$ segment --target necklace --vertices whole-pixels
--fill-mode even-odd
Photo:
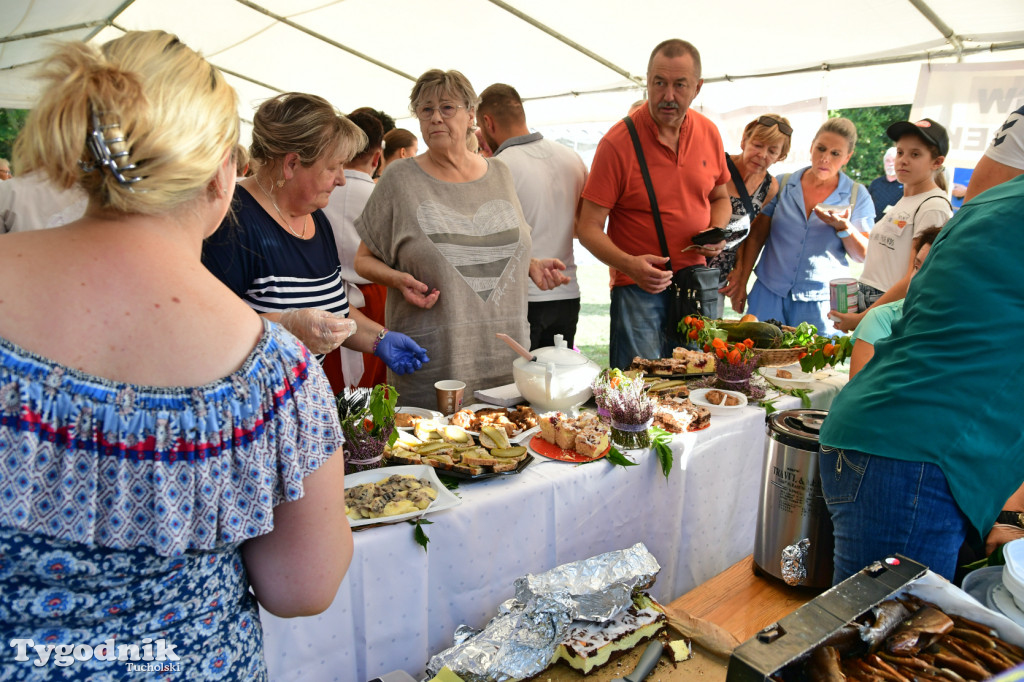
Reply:
[[[256,184],[272,204],[282,222],[288,231],[294,236],[301,239],[305,239],[308,218],[308,214],[303,217],[302,235],[297,234],[292,228],[289,222],[286,220],[276,202],[271,194],[265,190],[259,180],[258,176],[255,176],[254,179]]]

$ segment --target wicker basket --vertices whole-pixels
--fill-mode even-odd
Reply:
[[[802,347],[792,347],[794,348],[772,349],[755,349],[755,352],[759,354],[759,367],[780,367],[792,364],[796,362],[800,359],[800,355],[806,350]]]

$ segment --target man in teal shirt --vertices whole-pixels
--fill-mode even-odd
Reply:
[[[983,193],[964,206],[940,232],[922,268],[910,284],[904,316],[894,324],[892,336],[878,341],[873,359],[836,398],[821,432],[820,466],[823,492],[835,527],[835,583],[890,553],[900,552],[952,580],[958,551],[971,525],[984,537],[1006,499],[1024,482],[1024,433],[1019,396],[1024,379],[1024,298],[1021,276],[1024,265],[1024,175]]]

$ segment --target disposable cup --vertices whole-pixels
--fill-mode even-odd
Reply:
[[[466,385],[464,382],[456,380],[443,380],[435,383],[435,386],[438,410],[445,415],[449,415],[461,409]]]

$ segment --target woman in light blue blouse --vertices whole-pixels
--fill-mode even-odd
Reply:
[[[15,146],[19,168],[43,173],[58,187],[80,186],[90,200],[84,217],[63,227],[0,236],[0,290],[19,294],[0,298],[0,596],[0,680],[266,680],[258,605],[280,616],[314,615],[328,607],[352,558],[352,537],[344,509],[342,438],[331,388],[312,354],[279,324],[263,320],[201,265],[201,246],[227,213],[235,184],[234,148],[239,135],[238,97],[220,72],[171,34],[132,31],[98,48],[67,42],[44,65],[47,86]]]
[[[755,271],[757,280],[748,297],[749,311],[760,319],[774,319],[793,326],[806,321],[823,331],[832,327],[826,318],[829,308],[829,281],[849,276],[848,256],[859,262],[863,260],[874,215],[873,203],[866,189],[841,171],[853,154],[857,138],[856,127],[846,118],[831,118],[820,127],[811,146],[811,165],[792,174],[779,177],[780,191],[753,222],[750,235],[741,247],[737,266],[744,291],[757,256],[762,255]],[[838,231],[822,221],[829,213],[847,218],[856,229]]]

